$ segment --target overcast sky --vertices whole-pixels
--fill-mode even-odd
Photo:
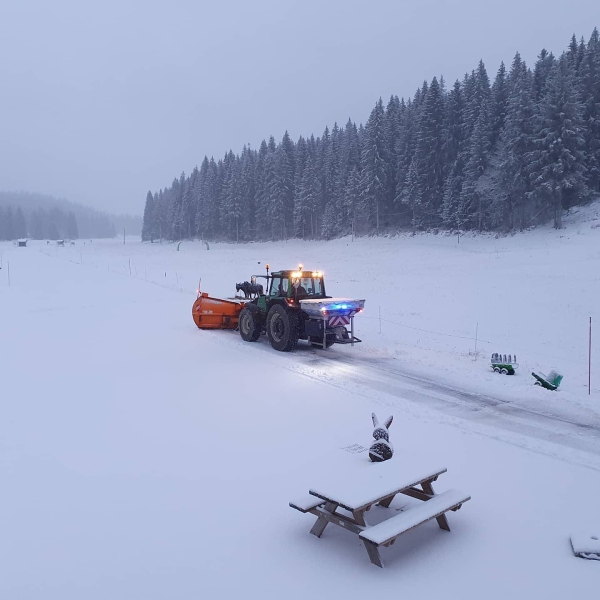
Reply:
[[[130,0],[0,0],[0,190],[22,190],[52,194],[110,211],[142,214],[146,191],[165,187],[184,170],[187,175],[205,154],[220,157],[230,148],[239,153],[245,142],[255,148],[272,133],[279,142],[286,128],[295,141],[299,135],[321,134],[325,125],[344,124],[348,118],[364,123],[378,96],[411,96],[424,79],[443,74],[449,86],[483,59],[492,80],[502,59],[509,65],[517,49],[531,66],[542,47],[560,54],[574,32],[587,40],[595,24],[600,26],[599,0],[506,0],[491,3],[484,0],[439,1],[369,0],[274,1]]]

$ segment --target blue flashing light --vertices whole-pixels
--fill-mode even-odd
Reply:
[[[352,305],[345,303],[337,303],[335,304],[329,305],[327,308],[328,312],[331,311],[344,311],[349,309],[358,308],[353,305]]]

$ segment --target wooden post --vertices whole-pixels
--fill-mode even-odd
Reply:
[[[129,265],[129,275],[131,276],[132,273],[131,268],[131,260],[129,257],[128,261]]]
[[[125,246],[125,229],[124,227],[123,236],[123,243]]]

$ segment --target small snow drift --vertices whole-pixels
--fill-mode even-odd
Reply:
[[[600,560],[600,529],[597,529],[594,533],[584,532],[576,532],[571,537],[571,543],[574,554],[578,557],[595,560]]]

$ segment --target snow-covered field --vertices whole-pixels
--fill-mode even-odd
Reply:
[[[574,558],[568,542],[571,531],[600,529],[600,345],[593,343],[591,396],[587,394],[588,323],[600,323],[600,206],[596,204],[566,218],[567,230],[540,229],[506,238],[433,236],[241,245],[186,243],[149,245],[134,240],[82,241],[65,249],[33,241],[26,249],[0,243],[0,399],[0,566],[0,599],[243,598],[355,598],[408,593],[467,598],[595,598],[600,592],[600,563]],[[436,483],[439,491],[455,487],[473,495],[461,511],[449,514],[450,535],[431,522],[405,535],[382,553],[387,569],[371,566],[359,540],[331,525],[320,540],[308,534],[314,517],[291,510],[287,504],[316,482],[367,458],[342,451],[348,444],[370,445],[370,412],[395,415],[391,433],[397,465],[445,465],[449,471]],[[362,345],[317,351],[301,346],[289,356],[274,352],[265,341],[246,345],[235,332],[201,332],[192,324],[191,309],[200,276],[203,290],[215,295],[232,295],[235,283],[263,273],[266,262],[276,269],[303,265],[324,270],[328,293],[367,298],[366,311],[355,320]],[[492,374],[487,361],[492,351],[517,354],[521,366],[514,378]],[[555,367],[565,376],[558,393],[533,387],[532,370],[546,372]]]

